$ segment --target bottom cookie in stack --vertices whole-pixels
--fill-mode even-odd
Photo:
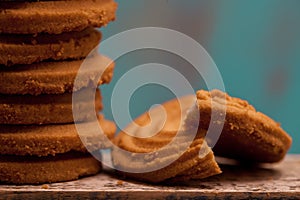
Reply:
[[[83,176],[92,175],[98,173],[101,169],[101,163],[90,155],[82,142],[77,132],[75,124],[66,124],[62,125],[23,126],[3,125],[0,126],[0,150],[1,154],[0,169],[0,182],[16,184],[37,184],[73,180]],[[97,118],[102,129],[105,135],[91,131],[86,137],[91,141],[89,149],[93,147],[95,151],[101,148],[109,148],[111,144],[104,137],[112,139],[116,129],[114,123],[104,119],[102,115]],[[82,122],[86,125],[93,122]],[[99,139],[100,135],[103,140]]]
[[[1,155],[0,168],[0,177],[1,182],[16,184],[35,184],[57,182],[73,180],[77,179],[82,176],[86,176],[95,174],[99,172],[102,168],[101,163],[90,155],[90,154],[74,152],[68,152],[70,153],[61,154],[54,156],[41,157],[31,156],[23,156]]]

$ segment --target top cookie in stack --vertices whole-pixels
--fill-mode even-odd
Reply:
[[[19,184],[32,184],[72,180],[78,177],[97,173],[101,168],[101,164],[88,154],[77,133],[74,123],[73,110],[82,114],[75,120],[80,123],[89,123],[95,118],[92,114],[87,112],[88,108],[95,105],[96,112],[102,111],[101,92],[96,88],[101,84],[110,82],[113,74],[113,64],[106,68],[109,59],[94,52],[90,54],[92,50],[96,48],[101,38],[101,33],[93,27],[102,27],[115,19],[117,4],[112,0],[56,0],[50,1],[0,1],[0,148],[0,182],[5,182]],[[97,119],[108,138],[112,138],[116,128],[112,122],[105,120],[100,114]],[[81,75],[80,81],[74,88],[74,81],[83,62],[90,64],[96,64],[98,68],[94,70],[85,70]],[[76,92],[79,99],[72,111],[72,92]],[[96,89],[96,98],[91,102],[82,97],[93,94]],[[110,145],[99,142],[94,148],[106,148]],[[95,74],[103,71],[101,79],[96,81]]]
[[[15,0],[5,1],[1,0],[0,5],[1,10],[0,17],[0,33],[21,34],[35,34],[39,33],[60,34],[66,32],[77,31],[81,31],[89,27],[100,27],[106,25],[111,21],[115,19],[115,12],[118,5],[112,0],[65,0],[43,1],[35,0],[37,1]]]

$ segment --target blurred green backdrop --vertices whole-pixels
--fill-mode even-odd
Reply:
[[[289,153],[300,153],[300,138],[299,134],[300,110],[300,95],[299,91],[300,81],[298,77],[300,70],[300,0],[294,0],[185,0],[134,0],[126,1],[118,0],[119,6],[117,20],[101,30],[104,36],[103,40],[120,32],[133,28],[150,26],[170,28],[186,34],[199,42],[208,52],[214,60],[220,70],[225,84],[226,92],[233,96],[240,97],[247,100],[258,109],[282,124],[283,128],[293,137],[293,145]],[[102,87],[105,108],[104,112],[107,118],[113,119],[110,108],[110,98],[114,85],[119,78],[131,68],[141,64],[152,62],[161,63],[188,71],[191,76],[191,82],[195,89],[206,88],[200,76],[195,75],[184,61],[169,53],[148,50],[140,52],[133,52],[118,59],[112,84]],[[160,103],[173,97],[167,89],[156,85],[148,85],[137,90],[130,101],[130,111],[133,118],[144,112],[153,104]]]

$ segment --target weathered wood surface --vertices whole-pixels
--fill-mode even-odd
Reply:
[[[160,185],[154,185],[128,180],[124,180],[120,181],[119,177],[110,171],[95,176],[81,179],[77,181],[51,184],[41,186],[22,186],[0,185],[0,199],[70,199],[140,199],[215,199],[243,199],[247,198],[258,199],[300,199],[300,155],[288,155],[284,161],[278,164],[272,165],[267,165],[259,167],[247,167],[228,165],[222,165],[223,174],[203,180],[195,181],[191,181],[183,183],[171,183]]]

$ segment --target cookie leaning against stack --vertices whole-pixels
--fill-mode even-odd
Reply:
[[[236,159],[244,162],[267,163],[272,163],[281,161],[283,159],[291,145],[292,141],[291,137],[281,128],[280,124],[264,114],[260,112],[256,111],[256,109],[246,101],[239,98],[232,97],[218,90],[214,90],[210,92],[202,90],[197,92],[197,104],[202,116],[206,116],[211,117],[211,110],[214,109],[210,101],[214,102],[217,104],[226,106],[226,116],[223,129],[221,134],[213,149],[214,153],[219,156]],[[208,127],[207,120],[200,120],[200,127]],[[196,123],[191,120],[190,123]]]
[[[153,114],[151,120],[148,113],[139,116],[134,122],[141,127],[134,128],[130,125],[115,138],[115,142],[118,147],[114,147],[112,153],[114,166],[122,172],[126,176],[150,182],[160,182],[166,180],[171,180],[176,181],[203,178],[217,174],[221,172],[214,158],[213,151],[215,155],[241,160],[247,162],[272,163],[282,160],[290,147],[292,141],[289,135],[282,129],[278,123],[262,113],[258,112],[247,102],[238,98],[231,97],[223,92],[216,90],[209,92],[202,90],[197,92],[197,99],[193,96],[188,96],[180,99],[181,105],[177,99],[162,104],[165,109],[167,117],[164,125],[158,134],[155,135],[154,128],[144,129],[149,124],[156,126],[155,122],[160,121],[161,116]],[[206,143],[205,138],[208,141],[216,137],[211,135],[206,135],[212,116],[212,110],[219,115],[224,114],[225,118],[223,119],[224,125],[217,142],[212,150]],[[147,172],[144,170],[154,165],[158,165],[171,158],[170,164],[158,169]],[[220,117],[212,120],[212,124],[220,124]],[[178,143],[172,146],[171,143],[175,138],[180,139]],[[167,149],[161,153],[158,150],[167,145]],[[189,142],[190,144],[178,151],[183,144]],[[145,154],[138,161],[137,154]],[[180,122],[184,116],[183,126],[179,126]],[[178,154],[178,158],[172,160],[172,156]],[[193,130],[196,134],[194,139]],[[181,109],[180,105],[185,107]]]
[[[113,147],[112,155],[114,166],[123,174],[128,177],[150,182],[159,182],[176,178],[177,181],[190,179],[203,178],[221,173],[220,169],[214,158],[214,154],[204,139],[205,130],[199,130],[199,135],[193,135],[185,125],[183,120],[189,109],[195,104],[195,100],[194,96],[189,96],[176,100],[172,100],[162,104],[166,112],[166,117],[165,122],[161,130],[156,135],[154,131],[156,126],[162,121],[161,114],[155,114],[156,109],[151,111],[153,113],[152,118],[146,113],[137,118],[134,122],[141,127],[132,129],[131,124],[114,139],[117,147]],[[140,130],[148,125],[152,126],[147,130]],[[145,154],[138,160],[136,154]],[[157,150],[166,148],[160,152]],[[195,133],[198,131],[195,128]]]
[[[81,176],[85,176],[95,174],[101,170],[101,164],[87,152],[86,148],[82,143],[75,126],[72,112],[75,111],[82,114],[76,122],[88,125],[96,117],[104,133],[99,142],[99,134],[92,131],[84,136],[89,142],[98,139],[96,143],[88,143],[93,149],[110,148],[111,143],[104,143],[104,137],[111,139],[116,129],[115,125],[100,115],[97,117],[85,111],[95,106],[96,113],[102,110],[100,90],[96,90],[97,86],[104,83],[109,83],[112,77],[114,65],[109,65],[106,69],[106,64],[111,61],[95,52],[90,54],[92,50],[96,48],[101,38],[101,33],[92,27],[102,27],[114,19],[117,6],[113,0],[96,0],[50,1],[0,1],[0,115],[0,182],[19,184],[34,184],[72,180],[76,179]],[[93,69],[85,70],[78,77],[77,73],[83,61],[90,65],[97,65]],[[72,109],[72,92],[76,92],[78,100]],[[101,80],[95,80],[95,74],[102,70]],[[87,101],[86,95],[92,97],[93,91],[97,91],[94,99]],[[79,81],[73,88],[76,75]],[[85,59],[88,54],[92,55]]]

